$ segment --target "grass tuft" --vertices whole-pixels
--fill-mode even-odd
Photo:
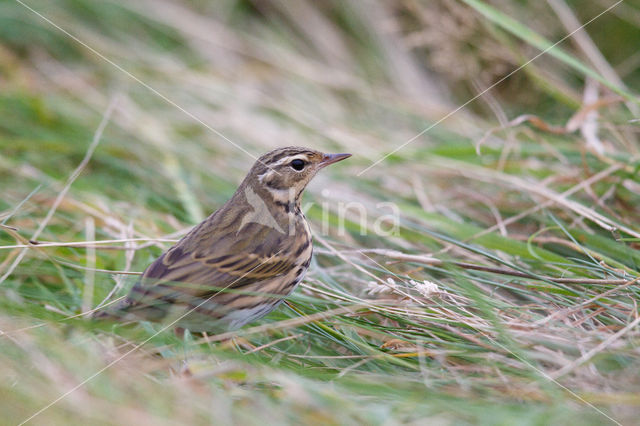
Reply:
[[[35,0],[0,4],[0,376],[0,409],[6,424],[33,423],[166,424],[422,424],[574,424],[633,423],[640,403],[638,309],[640,266],[640,149],[637,110],[640,69],[635,41],[640,33],[640,8],[633,2],[448,1],[348,2],[222,1],[214,4],[187,1],[95,2]],[[304,145],[327,151],[354,153],[351,159],[317,177],[305,195],[305,210],[315,236],[315,257],[305,281],[285,305],[263,319],[231,334],[179,338],[158,324],[120,324],[91,320],[81,313],[123,296],[144,267],[230,196],[258,154],[285,145]],[[570,22],[586,23],[611,7],[582,31],[549,49],[570,32]],[[77,42],[29,9],[35,10],[86,45]]]

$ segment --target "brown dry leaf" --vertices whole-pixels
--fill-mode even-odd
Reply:
[[[410,343],[404,340],[400,339],[389,339],[379,347],[382,349],[389,349],[397,351],[408,352],[414,352],[420,350],[417,346]]]

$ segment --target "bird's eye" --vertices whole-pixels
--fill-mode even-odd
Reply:
[[[305,162],[303,160],[299,159],[293,159],[295,160],[291,161],[290,165],[293,169],[297,171],[301,171],[304,167],[305,166]]]

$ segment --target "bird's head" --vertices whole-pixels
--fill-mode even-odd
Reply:
[[[320,169],[351,156],[351,154],[327,154],[307,148],[299,147],[287,147],[270,151],[259,158],[253,166],[247,178],[254,188],[264,190],[273,196],[274,201],[284,203],[299,202],[299,198],[307,185]]]

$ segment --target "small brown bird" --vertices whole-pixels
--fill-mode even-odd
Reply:
[[[195,332],[213,332],[236,329],[271,312],[292,292],[304,277],[312,257],[312,235],[300,207],[302,193],[309,182],[323,167],[348,158],[352,154],[327,154],[301,147],[286,147],[269,152],[257,160],[231,199],[196,227],[149,266],[123,303],[113,311],[97,315],[130,319],[168,322]]]

